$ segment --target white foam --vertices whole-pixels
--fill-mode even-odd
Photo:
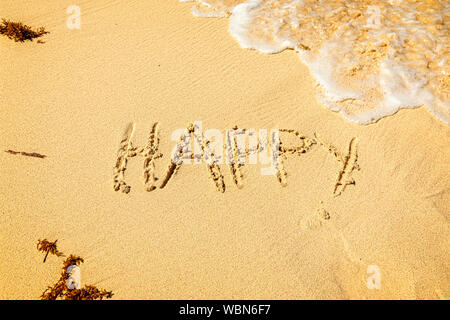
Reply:
[[[220,0],[199,1],[213,10],[208,16],[224,16],[213,12],[223,12],[227,10],[230,14],[229,32],[243,48],[254,49],[266,53],[277,53],[287,49],[294,49],[299,52],[300,58],[308,67],[320,86],[319,98],[327,108],[340,113],[348,120],[359,123],[370,123],[395,113],[401,108],[414,108],[424,105],[432,114],[445,123],[450,124],[450,103],[447,92],[440,92],[449,88],[439,84],[449,76],[448,55],[449,31],[445,19],[450,13],[450,2],[434,2],[429,6],[441,6],[441,10],[427,9],[418,9],[419,3],[390,0],[386,3],[373,1],[368,5],[356,0],[326,0],[312,2],[307,0],[248,0],[226,9]],[[350,12],[360,12],[344,22],[337,20],[334,32],[327,35],[329,18],[343,10]],[[372,59],[370,52],[374,48],[377,55]],[[420,14],[433,23],[419,19]],[[321,32],[317,37],[320,41],[314,39],[314,32]],[[348,70],[356,70],[353,76],[349,75]],[[387,42],[389,51],[382,51]],[[434,62],[435,66],[431,70],[428,66]],[[310,43],[317,46],[309,49]],[[341,2],[346,6],[335,5]],[[305,38],[307,46],[302,44]]]
[[[243,48],[250,49],[255,49],[264,53],[278,53],[288,48],[295,48],[295,43],[288,39],[281,39],[276,36],[276,34],[271,33],[272,39],[262,38],[255,37],[252,32],[249,32],[252,28],[264,32],[264,26],[255,25],[253,11],[256,11],[265,4],[260,0],[250,0],[234,7],[230,18],[229,33],[236,39]]]

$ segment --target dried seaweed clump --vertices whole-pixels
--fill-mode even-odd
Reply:
[[[13,40],[17,42],[23,42],[27,40],[33,41],[34,38],[38,38],[48,33],[43,26],[34,31],[31,27],[20,22],[13,22],[9,20],[3,19],[0,25],[0,34],[4,35]]]
[[[67,300],[95,300],[110,299],[113,295],[112,291],[100,290],[97,287],[88,285],[80,289],[76,289],[68,291],[65,296],[66,301]]]
[[[83,258],[77,256],[71,255],[64,261],[60,279],[52,286],[50,286],[45,290],[41,296],[41,300],[55,300],[59,298],[66,300],[95,300],[110,299],[113,295],[112,291],[102,290],[98,289],[97,287],[88,285],[80,289],[76,289],[70,290],[67,286],[67,281],[70,276],[71,275],[67,273],[67,269],[72,265],[79,265],[84,262]]]
[[[60,256],[64,255],[63,254],[62,252],[58,251],[56,243],[57,241],[51,242],[46,239],[42,240],[39,239],[37,245],[37,250],[39,251],[46,252],[46,254],[43,261],[45,263],[46,260],[49,253],[50,253],[59,257]]]

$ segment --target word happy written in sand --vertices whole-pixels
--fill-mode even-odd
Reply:
[[[354,169],[359,169],[357,162],[357,138],[352,138],[349,144],[348,152],[345,157],[332,145],[323,140],[316,132],[313,137],[308,137],[293,129],[272,129],[269,134],[267,130],[261,128],[256,136],[256,129],[245,129],[236,127],[225,131],[225,136],[218,129],[210,129],[203,132],[201,121],[196,121],[185,129],[179,129],[174,131],[171,136],[173,141],[178,141],[172,151],[172,155],[165,174],[160,183],[155,174],[155,161],[164,156],[159,152],[160,134],[160,123],[154,123],[149,136],[147,145],[141,147],[133,145],[132,140],[136,126],[133,122],[128,125],[121,141],[114,170],[114,190],[129,194],[131,187],[125,181],[125,173],[129,159],[137,156],[144,157],[144,180],[145,190],[150,192],[158,188],[163,189],[183,165],[205,163],[209,175],[218,191],[224,193],[226,188],[221,167],[222,163],[228,166],[235,185],[240,189],[243,188],[243,179],[242,168],[247,164],[261,164],[270,166],[261,169],[261,175],[275,175],[281,186],[287,186],[287,173],[284,167],[284,161],[288,155],[299,156],[305,154],[317,146],[331,153],[340,166],[333,192],[335,196],[341,195],[347,185],[356,184],[351,176]],[[295,141],[295,145],[287,147],[280,138],[280,135],[289,136]]]

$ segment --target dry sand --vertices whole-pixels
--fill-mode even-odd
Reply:
[[[8,1],[0,3],[2,17],[18,20],[36,27],[43,25],[51,32],[43,39],[46,43],[16,43],[1,36],[0,130],[0,299],[38,299],[43,290],[58,279],[62,260],[52,255],[42,264],[43,255],[36,250],[37,238],[58,239],[59,249],[67,254],[74,253],[86,258],[81,268],[83,282],[113,291],[116,299],[295,299],[314,298],[375,299],[450,298],[449,249],[450,158],[449,149],[450,128],[432,117],[425,109],[405,110],[367,126],[349,123],[316,101],[312,76],[293,51],[270,55],[241,49],[227,32],[228,19],[199,19],[191,15],[190,4],[172,1],[78,1],[82,11],[82,30],[69,30],[66,26],[66,8],[74,1]],[[348,185],[339,197],[332,193],[342,165],[333,155],[319,145],[299,157],[289,155],[283,166],[287,173],[287,185],[282,187],[275,176],[261,176],[258,165],[245,165],[242,190],[234,186],[228,165],[220,165],[227,191],[217,192],[205,164],[183,166],[164,189],[145,192],[143,181],[143,158],[135,157],[129,161],[125,177],[132,190],[127,194],[113,191],[113,169],[122,135],[129,122],[136,124],[134,145],[144,145],[154,122],[160,122],[162,159],[156,160],[156,176],[163,178],[174,142],[169,139],[172,131],[200,119],[204,128],[292,128],[313,139],[315,132],[346,156],[351,138],[358,138],[358,169],[351,174],[356,185]],[[381,272],[381,289],[369,290],[366,285],[367,267],[377,265]],[[44,159],[2,151],[10,150],[47,155]]]

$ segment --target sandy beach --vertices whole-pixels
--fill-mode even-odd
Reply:
[[[190,2],[146,0],[48,1],[8,0],[0,4],[1,17],[22,22],[33,27],[44,26],[50,33],[42,37],[43,42],[16,42],[0,36],[1,67],[0,100],[0,299],[39,299],[43,291],[58,279],[63,260],[51,254],[43,264],[43,255],[35,249],[38,239],[58,240],[58,250],[85,258],[81,268],[82,282],[113,291],[113,299],[450,299],[450,236],[449,229],[450,181],[450,127],[424,107],[404,109],[369,124],[354,123],[323,105],[317,97],[316,80],[294,50],[271,54],[245,49],[229,34],[229,18],[200,18],[192,15]],[[284,147],[303,146],[306,150],[285,154],[281,174],[261,175],[262,164],[247,164],[236,169],[226,163],[210,168],[206,163],[182,164],[164,187],[160,188],[171,162],[171,153],[178,140],[171,137],[174,130],[186,128],[200,120],[204,131],[211,128],[223,133],[231,128],[278,129]],[[155,188],[149,193],[144,182],[145,148],[155,122],[159,124],[160,141],[154,162]],[[129,138],[139,154],[128,159],[123,179],[131,189],[114,190],[123,139]],[[81,29],[68,29],[66,8],[74,4],[81,8]],[[223,177],[224,192],[220,192],[212,175],[216,171]],[[367,281],[376,270],[380,286],[371,289]],[[133,137],[126,133],[131,123]],[[237,179],[232,170],[242,173]]]

